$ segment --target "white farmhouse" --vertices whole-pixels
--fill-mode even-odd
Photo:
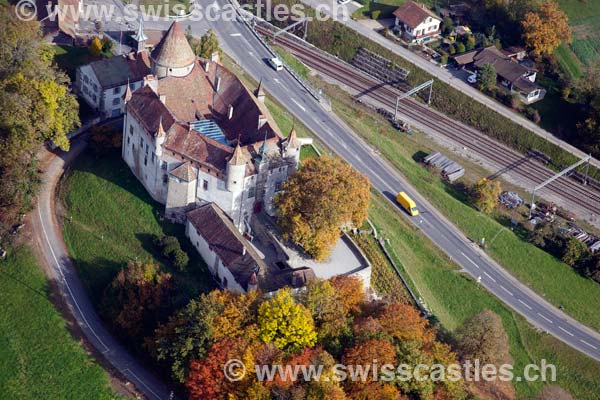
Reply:
[[[400,32],[404,38],[412,42],[420,42],[427,41],[439,34],[440,30],[441,19],[437,16],[423,4],[418,4],[412,1],[408,1],[395,10],[393,14],[395,17],[395,26]]]

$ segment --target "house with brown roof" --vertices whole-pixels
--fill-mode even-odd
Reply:
[[[393,13],[395,20],[395,30],[399,32],[405,39],[411,42],[416,42],[420,43],[429,40],[439,34],[441,21],[439,17],[423,4],[413,2],[409,0],[396,9]]]
[[[526,65],[516,57],[512,57],[514,52],[507,52],[499,50],[494,46],[490,46],[483,49],[475,50],[455,57],[454,60],[457,66],[470,70],[478,70],[488,64],[494,66],[500,86],[504,88],[511,93],[516,93],[523,102],[527,104],[531,104],[544,98],[545,90],[535,83],[537,73],[536,69]]]
[[[193,245],[202,256],[214,278],[223,289],[239,293],[244,293],[259,288],[259,276],[266,273],[267,267],[261,256],[251,243],[237,229],[230,218],[218,207],[213,203],[207,203],[187,213],[186,234]]]

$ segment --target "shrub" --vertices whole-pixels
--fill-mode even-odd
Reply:
[[[179,241],[176,237],[172,236],[164,236],[158,237],[154,240],[155,245],[158,249],[163,257],[170,260],[174,267],[182,272],[186,268],[189,262],[189,257],[186,252],[182,250]]]
[[[455,46],[451,44],[451,46],[450,44],[448,48],[448,52],[451,56],[452,55],[456,54],[456,50]]]
[[[183,271],[188,266],[189,260],[187,253],[180,249],[176,249],[171,255],[173,266],[179,270],[179,271]]]
[[[462,42],[458,42],[456,45],[456,50],[460,55],[460,53],[464,53],[466,51],[466,47],[465,46]]]
[[[448,55],[446,54],[442,54],[440,58],[440,62],[442,65],[446,65],[448,62]]]
[[[375,20],[379,19],[381,12],[381,10],[373,10],[371,13],[371,17],[374,21]]]

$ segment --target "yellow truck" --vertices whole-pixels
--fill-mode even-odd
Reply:
[[[415,216],[419,214],[419,212],[414,201],[404,192],[399,192],[396,198],[397,202],[412,216]]]

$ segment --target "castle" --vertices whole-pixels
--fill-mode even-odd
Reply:
[[[263,210],[273,215],[273,198],[289,175],[297,169],[301,146],[308,141],[297,137],[295,129],[284,139],[264,104],[265,95],[261,85],[251,93],[235,75],[221,65],[216,56],[211,60],[198,59],[194,54],[179,23],[174,22],[150,55],[151,73],[145,76],[141,87],[132,92],[128,85],[123,98],[124,115],[122,157],[153,198],[164,205],[167,218],[179,222],[185,222],[186,212],[205,203],[214,203],[230,217],[237,229],[244,234],[249,228],[249,221],[253,213]],[[149,51],[140,43],[138,52]]]

